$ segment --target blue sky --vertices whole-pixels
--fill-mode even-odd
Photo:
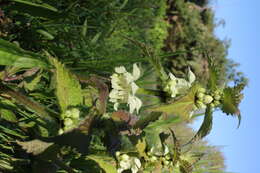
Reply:
[[[222,149],[226,159],[227,171],[241,173],[260,173],[260,115],[259,111],[260,103],[260,58],[259,54],[260,48],[260,0],[254,0],[247,1],[243,0],[213,0],[212,5],[211,5],[216,13],[216,20],[224,19],[226,23],[225,27],[218,27],[216,30],[216,34],[220,39],[229,38],[232,40],[228,58],[232,59],[241,64],[239,70],[245,73],[245,74],[249,79],[249,85],[244,92],[245,97],[243,101],[240,105],[240,107],[242,114],[242,123],[239,129],[236,128],[237,124],[237,120],[232,117],[228,117],[224,114],[220,112],[214,112],[214,122],[212,132],[207,138],[212,145],[223,146]]]

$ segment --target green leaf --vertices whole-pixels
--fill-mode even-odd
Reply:
[[[197,140],[201,139],[210,133],[210,132],[212,128],[213,119],[213,115],[212,108],[209,106],[207,106],[203,122],[198,131],[194,136],[194,137],[185,145],[190,144]]]
[[[137,152],[138,152],[141,157],[147,158],[146,151],[145,153],[146,147],[147,145],[145,140],[141,139],[139,139],[136,145]]]
[[[72,75],[70,71],[67,69],[66,69],[64,65],[60,63],[57,59],[51,58],[50,59],[51,63],[55,66],[56,70],[55,71],[56,89],[56,93],[59,103],[61,110],[64,113],[67,109],[68,107],[73,106],[77,106],[82,105],[83,101],[83,97],[80,83],[79,82],[74,75]]]
[[[162,131],[169,128],[174,124],[180,122],[180,118],[178,117],[170,117],[166,119],[160,119],[156,121],[151,123],[144,129],[145,131],[149,130],[154,131],[152,130],[157,130]]]
[[[180,118],[178,117],[171,117],[167,119],[160,119],[156,121],[151,123],[144,129],[147,143],[151,149],[151,147],[156,147],[154,148],[160,150],[162,147],[160,136],[159,137],[160,133],[161,133],[167,129],[173,126],[173,124],[174,124],[180,121]]]
[[[222,111],[228,115],[237,116],[239,121],[238,126],[239,127],[241,120],[241,116],[239,108],[239,105],[243,97],[243,93],[242,95],[241,92],[244,88],[245,86],[244,84],[240,84],[234,87],[228,87],[223,90],[223,95],[221,99],[222,105],[221,107]]]
[[[17,120],[16,116],[12,111],[5,109],[0,109],[0,117],[6,120],[7,121],[13,122],[17,122]]]
[[[0,125],[0,129],[1,133],[3,132],[9,135],[11,135],[21,138],[25,138],[28,136],[25,136],[18,132],[14,130],[4,127]]]
[[[190,118],[190,115],[194,108],[195,103],[195,97],[197,90],[199,87],[199,85],[194,85],[191,89],[188,94],[173,102],[169,104],[160,105],[160,106],[150,109],[151,111],[158,112],[162,112],[167,114],[170,115],[178,116],[185,120],[186,120]]]
[[[98,163],[99,166],[107,173],[117,173],[117,172],[114,160],[112,158],[104,156],[93,155],[90,155],[86,157],[92,160],[93,160]]]
[[[46,61],[44,61],[45,58],[37,54],[27,51],[26,51],[7,41],[0,39],[0,65],[8,65],[23,68],[39,67],[44,68],[48,68],[48,65]]]
[[[0,83],[0,91],[10,96],[15,99],[15,100],[18,104],[22,104],[28,108],[35,112],[41,117],[53,123],[55,123],[55,121],[53,117],[50,115],[56,116],[56,112],[55,114],[51,112],[44,106],[26,96],[21,93],[14,90],[2,83]]]
[[[10,1],[16,2],[10,6],[10,9],[19,11],[19,12],[23,13],[27,13],[31,15],[32,16],[41,17],[45,18],[56,19],[61,16],[58,12],[58,10],[54,7],[48,4],[44,3],[39,4],[28,1],[22,0],[12,0]]]
[[[28,81],[24,81],[24,87],[30,91],[32,91],[36,88],[38,83],[40,82],[42,75],[41,74],[37,74],[37,76],[35,76],[32,80],[27,82]]]

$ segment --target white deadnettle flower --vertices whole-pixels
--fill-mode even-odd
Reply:
[[[135,109],[138,112],[142,105],[142,101],[137,97],[135,95],[139,87],[135,84],[135,82],[140,76],[140,70],[136,64],[134,64],[133,67],[133,72],[131,73],[127,72],[125,68],[126,67],[121,66],[115,68],[115,73],[111,77],[112,90],[109,95],[110,99],[109,101],[113,103],[114,103],[114,109],[117,110],[120,103],[126,103],[128,104],[130,109],[130,113],[133,113]]]
[[[136,157],[131,157],[125,154],[124,153],[121,157],[120,155],[120,159],[121,159],[119,163],[119,167],[120,166],[117,170],[118,173],[122,173],[125,170],[131,170],[132,172],[133,173],[137,173],[140,168],[141,168],[141,164],[140,160]]]
[[[178,78],[176,77],[171,73],[169,73],[169,80],[164,88],[164,91],[170,93],[171,95],[171,97],[175,97],[178,94],[184,92],[191,87],[191,85],[195,80],[196,78],[193,72],[192,72],[189,67],[188,77],[188,81],[182,78]]]

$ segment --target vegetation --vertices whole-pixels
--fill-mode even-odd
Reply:
[[[208,1],[162,0],[107,0],[85,1],[59,0],[55,1],[27,0],[0,0],[0,145],[0,172],[60,172],[91,172],[123,173],[130,172],[158,173],[163,172],[197,173],[208,172],[225,172],[224,159],[218,147],[210,146],[203,138],[210,132],[213,121],[213,111],[219,109],[228,115],[237,116],[240,124],[241,115],[238,106],[243,96],[241,93],[247,81],[241,72],[236,72],[236,64],[227,58],[228,44],[214,37],[214,13],[207,5]],[[198,116],[204,116],[204,120],[199,130],[195,132],[187,126]]]

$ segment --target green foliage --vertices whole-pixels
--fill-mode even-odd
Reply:
[[[28,51],[26,51],[20,48],[15,45],[4,40],[0,39],[0,65],[10,65],[21,68],[21,67],[25,68],[38,67],[44,68],[48,68],[48,65],[42,56],[36,54]]]
[[[78,81],[75,76],[74,76],[59,62],[55,59],[54,58],[50,58],[51,63],[53,64],[55,68],[55,72],[54,76],[56,87],[56,93],[62,113],[66,113],[65,112],[69,107],[70,106],[78,106],[82,105],[83,101],[83,97],[81,87]]]
[[[243,94],[240,92],[244,89],[245,85],[244,83],[240,83],[242,84],[237,84],[237,85],[233,87],[229,87],[225,88],[223,92],[222,101],[223,103],[221,108],[223,112],[227,114],[228,115],[237,116],[239,120],[239,122],[238,127],[240,124],[241,119],[241,115],[238,105],[239,107],[239,104],[243,98]]]
[[[98,163],[101,168],[107,173],[117,173],[117,169],[116,171],[115,166],[112,165],[111,160],[113,163],[113,159],[111,158],[106,157],[102,156],[92,155],[88,155],[90,156],[86,156],[90,159],[93,160]]]
[[[195,102],[195,97],[197,90],[200,86],[195,84],[187,94],[179,99],[168,104],[162,105],[156,107],[151,109],[151,111],[160,112],[166,113],[167,114],[171,116],[178,116],[185,120],[189,119],[192,111],[194,110]]]
[[[234,66],[228,66],[226,43],[216,38],[213,33],[215,27],[213,11],[206,6],[207,1],[165,0],[115,0],[73,1],[11,0],[1,6],[0,13],[0,43],[0,150],[0,171],[21,172],[88,172],[127,172],[137,170],[141,172],[178,172],[182,173],[199,172],[220,172],[224,170],[223,158],[219,151],[201,140],[210,132],[213,121],[213,112],[215,108],[220,108],[227,114],[240,116],[238,107],[242,97],[241,93],[245,84],[241,78],[232,77]],[[140,64],[142,77],[127,87],[128,80],[132,80],[130,75],[126,72],[125,90],[120,90],[117,96],[120,103],[128,103],[114,111],[109,91],[116,87],[113,78],[114,67],[125,66],[128,72],[134,62]],[[163,90],[165,84],[169,79],[168,73],[173,72],[178,78],[184,75],[188,66],[196,73],[196,81],[191,88],[175,97]],[[192,132],[186,124],[193,119],[197,110],[204,116],[204,120],[198,132]],[[142,107],[136,116],[126,111],[126,106],[138,104],[131,97],[141,97]],[[236,85],[228,88],[225,83],[232,79]],[[206,110],[199,106],[198,101],[203,102]],[[174,86],[170,86],[168,90],[175,90]],[[129,94],[129,88],[133,88]]]

